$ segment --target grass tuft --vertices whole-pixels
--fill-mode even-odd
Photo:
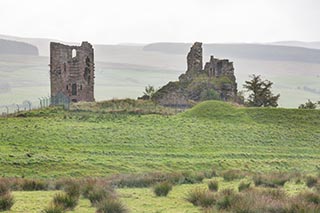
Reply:
[[[74,197],[72,197],[64,193],[59,193],[55,195],[53,199],[53,204],[56,206],[60,206],[64,208],[62,209],[68,210],[72,210],[76,207],[78,203],[78,199]]]
[[[124,213],[128,212],[128,211],[121,201],[116,199],[106,199],[99,203],[98,206],[96,213]]]
[[[200,206],[204,208],[208,208],[213,206],[216,202],[216,199],[215,195],[211,192],[210,191],[198,188],[196,188],[188,193],[186,199],[189,202],[196,206]]]
[[[154,186],[153,190],[155,195],[158,196],[167,196],[168,194],[172,189],[172,184],[168,182],[161,182],[163,183],[159,183]]]
[[[306,179],[306,185],[310,188],[311,188],[317,185],[318,179],[317,177],[313,176],[307,176]]]
[[[0,211],[3,211],[10,210],[14,203],[14,199],[10,192],[7,192],[7,193],[0,196]]]
[[[210,191],[217,192],[219,188],[219,184],[218,181],[214,180],[213,180],[208,183],[208,187]]]

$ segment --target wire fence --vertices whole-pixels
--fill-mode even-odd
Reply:
[[[0,104],[0,116],[7,116],[7,115],[19,113],[25,111],[29,111],[31,110],[44,108],[55,105],[62,105],[65,109],[69,109],[70,107],[70,102],[69,97],[66,96],[60,93],[59,92],[56,96],[48,97],[43,97],[32,100],[26,100],[19,104],[18,103],[6,104]]]

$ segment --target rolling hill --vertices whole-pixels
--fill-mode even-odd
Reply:
[[[105,104],[101,104],[100,110],[96,112],[86,111],[64,111],[58,108],[52,108],[20,114],[18,117],[0,118],[0,150],[0,169],[4,177],[66,177],[107,176],[112,174],[125,173],[196,171],[210,170],[213,166],[217,169],[240,169],[248,171],[285,171],[314,172],[319,171],[319,159],[320,110],[312,110],[256,108],[244,108],[234,106],[228,103],[213,101],[206,101],[187,111],[173,116],[132,114],[126,113],[105,113]],[[136,112],[140,111],[137,107]]]
[[[250,74],[258,74],[274,82],[274,92],[282,94],[279,101],[281,107],[296,107],[310,99],[315,101],[320,99],[320,50],[297,47],[291,47],[272,45],[250,44],[204,44],[204,61],[209,60],[209,55],[213,55],[219,58],[227,58],[234,62],[238,86],[238,90],[242,90],[242,84],[248,79]],[[169,81],[175,81],[186,69],[186,56],[191,44],[177,43],[155,43],[147,45],[95,45],[96,80],[95,94],[96,100],[102,100],[114,98],[135,98],[141,95],[146,85],[153,85],[157,88],[163,86]],[[40,56],[19,56],[1,55],[0,60],[0,107],[0,112],[5,111],[4,105],[11,105],[13,111],[17,104],[21,104],[25,99],[33,102],[34,106],[39,105],[39,98],[49,95],[49,61],[48,54],[49,42],[53,39],[38,39],[20,38],[0,35],[0,38],[13,39],[30,43],[38,47]]]
[[[8,40],[0,39],[0,55],[29,55],[38,56],[39,54],[37,47],[29,44],[27,43],[14,41]]]

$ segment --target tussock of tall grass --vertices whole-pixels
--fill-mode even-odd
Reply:
[[[107,199],[102,201],[98,204],[98,205],[96,213],[124,213],[128,212],[128,211],[121,201],[117,199]]]
[[[74,197],[71,196],[65,193],[59,193],[55,195],[52,202],[54,206],[61,207],[63,207],[64,210],[72,210],[77,206],[78,202],[78,198]]]
[[[222,172],[222,177],[223,177],[225,181],[231,181],[244,178],[246,175],[245,173],[239,170],[229,170]]]
[[[314,176],[307,176],[305,180],[306,184],[309,188],[311,188],[317,185],[318,181],[318,178]]]
[[[64,213],[65,211],[65,210],[63,206],[57,205],[51,203],[51,204],[42,211],[44,213]]]
[[[259,186],[275,188],[280,186],[284,186],[285,183],[291,179],[290,174],[284,173],[269,173],[267,174],[262,174],[254,176],[253,179],[255,186]]]
[[[7,193],[0,196],[0,211],[3,211],[10,210],[14,203],[14,197],[10,194],[12,193],[8,192]]]
[[[187,194],[186,199],[188,201],[193,204],[193,205],[198,206],[205,208],[212,207],[216,202],[216,197],[214,193],[210,191],[203,189],[199,188],[195,188]]]
[[[145,187],[149,187],[156,184],[160,182],[169,182],[173,184],[190,184],[202,182],[203,178],[210,177],[210,175],[203,172],[199,172],[197,173],[150,173],[140,174],[126,175],[122,175],[114,176],[111,180],[113,185],[121,188],[124,187],[139,187],[137,188]]]
[[[208,184],[208,188],[210,191],[217,192],[219,188],[219,185],[218,181],[214,180],[211,180]]]
[[[168,182],[162,182],[157,184],[153,187],[153,191],[156,196],[167,196],[168,194],[172,189],[172,184]]]
[[[187,197],[188,201],[197,206],[201,206],[204,212],[248,212],[252,213],[259,212],[291,213],[300,212],[320,212],[320,194],[315,192],[306,191],[294,196],[290,196],[282,190],[278,188],[270,189],[272,188],[257,188],[251,187],[240,192],[236,192],[230,189],[220,191],[219,193],[211,193],[205,190],[197,189],[190,191]]]
[[[12,195],[11,194],[9,185],[6,183],[1,181],[0,184],[0,211],[10,210],[14,203],[14,199]]]
[[[241,191],[249,189],[251,185],[251,182],[249,182],[241,181],[238,186],[238,191],[241,192]]]

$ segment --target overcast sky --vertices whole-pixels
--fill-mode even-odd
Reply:
[[[320,41],[320,0],[314,0],[53,0],[0,0],[0,34],[4,34],[25,37],[41,37],[78,42],[85,40],[98,44],[127,43],[145,43],[165,41],[176,42],[187,42],[200,41],[210,43],[233,42],[266,42],[286,40]]]

